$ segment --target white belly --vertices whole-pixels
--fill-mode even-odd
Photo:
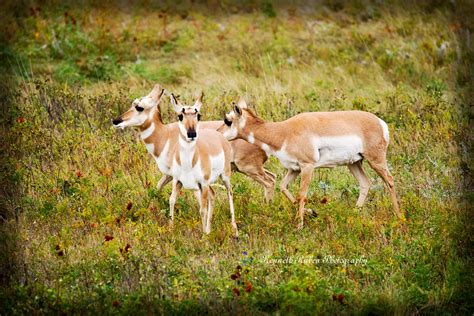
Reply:
[[[182,161],[182,165],[178,165],[176,161],[174,161],[172,166],[171,171],[173,178],[177,180],[182,183],[183,188],[193,190],[199,190],[199,183],[202,183],[204,180],[204,176],[201,170],[200,161],[197,162],[194,167],[187,163]]]
[[[208,185],[217,181],[218,177],[224,172],[225,164],[225,159],[224,152],[220,152],[222,153],[214,157],[210,156],[211,164],[211,174],[209,180],[204,179],[204,173],[202,170],[200,158],[193,167],[192,165],[192,155],[187,156],[188,159],[181,159],[181,165],[178,165],[176,161],[173,161],[173,165],[171,168],[171,175],[176,179],[182,183],[183,188],[193,190],[199,190],[199,184]],[[182,155],[181,155],[181,157],[187,157]]]
[[[315,158],[316,162],[315,167],[325,167],[329,168],[338,166],[351,164],[360,160],[363,158],[361,154],[363,150],[362,138],[354,135],[342,136],[320,137],[315,138],[313,141],[315,148]]]

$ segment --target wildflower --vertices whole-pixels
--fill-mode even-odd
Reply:
[[[245,288],[245,292],[249,293],[250,292],[251,292],[253,287],[251,282],[247,281],[246,284]]]

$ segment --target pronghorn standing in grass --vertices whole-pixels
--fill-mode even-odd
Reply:
[[[141,137],[145,144],[149,153],[154,157],[160,170],[164,175],[159,181],[157,187],[159,191],[168,183],[172,180],[169,170],[169,159],[168,159],[170,144],[177,142],[178,128],[178,123],[164,124],[162,120],[159,106],[160,100],[164,91],[159,85],[155,85],[154,89],[146,96],[133,101],[131,108],[120,116],[113,120],[113,124],[115,128],[138,127],[141,131]],[[264,163],[268,160],[267,154],[257,146],[240,139],[231,142],[233,157],[232,161],[234,169],[248,176],[258,182],[264,187],[265,197],[268,203],[273,197],[276,178],[274,174],[263,168]],[[222,121],[204,121],[200,123],[200,129],[212,129],[216,130],[222,125]]]
[[[230,144],[222,134],[215,130],[207,129],[199,130],[200,110],[202,103],[202,93],[193,106],[181,105],[172,94],[171,99],[174,109],[178,116],[179,137],[178,142],[174,145],[170,170],[173,180],[173,188],[170,200],[170,207],[171,219],[173,219],[174,202],[181,188],[195,190],[200,207],[203,229],[206,234],[210,234],[213,209],[213,205],[215,194],[211,186],[220,177],[227,191],[234,234],[238,236],[237,226],[235,220],[232,189],[230,182],[231,170],[232,149]]]
[[[140,137],[144,142],[148,151],[154,158],[160,170],[164,175],[160,180],[157,186],[159,190],[165,185],[171,181],[171,166],[173,153],[173,149],[178,142],[179,132],[178,123],[166,124],[162,122],[159,104],[164,91],[159,85],[155,85],[154,89],[146,96],[133,101],[131,108],[112,121],[115,128],[137,127],[141,130]],[[241,142],[231,142],[233,147],[235,164],[241,172],[253,178],[265,183],[266,192],[272,195],[275,179],[270,177],[263,168],[263,163],[267,160],[267,156],[261,149],[242,140]],[[246,154],[245,158],[240,157]],[[262,178],[264,174],[267,178]]]
[[[245,100],[241,98],[232,111],[225,115],[223,125],[219,129],[228,140],[242,138],[253,144],[258,145],[269,154],[276,156],[288,171],[280,186],[283,193],[292,203],[299,202],[299,221],[298,228],[302,228],[307,193],[312,177],[313,169],[323,167],[330,168],[343,165],[347,165],[359,184],[360,191],[357,203],[358,208],[363,205],[370,187],[370,181],[362,167],[362,160],[366,159],[370,165],[385,182],[390,192],[395,214],[400,217],[399,208],[393,178],[388,169],[386,155],[389,142],[389,131],[386,123],[373,114],[361,111],[313,112],[299,114],[282,122],[266,122],[256,116],[247,106]],[[296,178],[301,173],[301,183],[298,197],[296,200],[288,189],[288,184]]]

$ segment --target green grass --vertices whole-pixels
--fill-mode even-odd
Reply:
[[[472,48],[466,46],[469,6],[461,2],[455,6],[425,2],[416,7],[359,1],[350,2],[328,1],[316,6],[281,6],[269,1],[245,4],[219,3],[158,6],[152,11],[141,7],[95,8],[87,13],[69,3],[61,6],[7,4],[2,14],[3,28],[1,50],[2,156],[1,291],[1,314],[64,313],[291,314],[343,314],[472,313],[472,195],[468,188],[474,166],[469,158],[472,152]],[[262,187],[239,173],[232,176],[240,238],[233,240],[225,191],[218,189],[212,234],[202,235],[197,202],[189,191],[179,196],[174,231],[167,226],[169,186],[159,193],[155,186],[161,174],[134,130],[115,131],[109,121],[129,107],[133,98],[146,94],[157,81],[189,102],[195,90],[205,90],[204,119],[217,119],[239,95],[245,95],[259,115],[268,120],[282,120],[304,111],[361,109],[375,113],[389,124],[391,139],[388,158],[406,221],[397,220],[381,180],[366,166],[373,185],[364,208],[355,208],[359,188],[346,168],[316,170],[309,194],[308,206],[317,211],[317,217],[307,217],[304,230],[296,230],[296,210],[277,189],[273,202],[265,204]],[[285,170],[273,157],[265,166],[281,179]],[[175,121],[168,99],[161,104],[166,122]],[[334,260],[366,259],[365,264],[343,264]],[[288,257],[298,262],[275,263]],[[298,181],[291,188],[297,191]]]

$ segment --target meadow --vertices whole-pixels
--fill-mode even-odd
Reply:
[[[474,16],[472,2],[423,1],[414,6],[402,1],[328,1],[286,4],[271,1],[150,3],[134,6],[124,2],[108,6],[92,2],[4,2],[1,9],[0,86],[2,154],[0,248],[0,315],[65,313],[136,314],[473,314],[472,193],[473,54],[472,37]],[[277,188],[286,171],[274,157],[265,166],[278,176],[275,198],[266,204],[261,186],[238,172],[231,177],[240,238],[233,239],[225,190],[218,188],[212,233],[203,236],[196,199],[186,190],[178,197],[174,228],[167,226],[170,185],[159,192],[155,187],[161,175],[135,130],[115,131],[110,120],[129,108],[134,98],[146,95],[157,82],[189,104],[195,91],[204,91],[203,120],[219,120],[239,96],[245,96],[256,113],[266,120],[279,121],[305,111],[362,110],[373,112],[388,123],[392,137],[387,156],[405,218],[397,219],[382,180],[364,164],[373,184],[364,208],[355,208],[359,186],[346,167],[315,170],[307,203],[317,214],[306,217],[305,228],[297,231],[296,209]],[[165,122],[177,121],[168,99],[160,103]],[[290,187],[296,193],[299,179]]]

